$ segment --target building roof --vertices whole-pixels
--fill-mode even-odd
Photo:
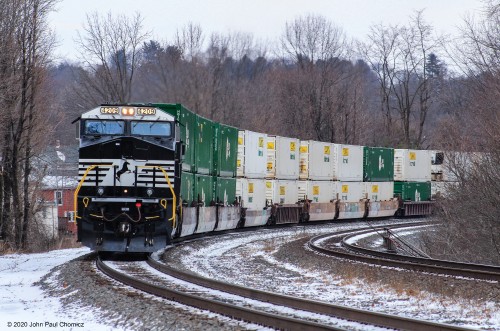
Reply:
[[[34,162],[39,164],[36,164],[46,169],[47,175],[56,176],[65,176],[69,177],[78,175],[78,146],[74,145],[72,146],[48,146],[43,153],[38,159],[39,160]]]
[[[78,183],[78,177],[76,176],[59,176],[47,175],[49,176],[45,176],[42,180],[42,188],[45,189],[51,189],[55,190],[62,189],[73,189],[77,187]]]

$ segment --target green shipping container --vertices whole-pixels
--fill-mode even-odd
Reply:
[[[185,151],[182,170],[190,172],[195,172],[195,135],[198,115],[197,115],[182,105],[180,104],[154,104],[152,105],[171,115],[179,122],[180,140],[185,144]]]
[[[213,175],[223,177],[236,177],[237,163],[238,139],[238,130],[239,129],[222,124],[214,123],[214,162]]]
[[[431,196],[431,182],[402,182],[398,181],[394,183],[394,197],[400,197],[404,200],[417,201],[426,201],[430,200]]]
[[[214,140],[214,128],[213,130],[214,123],[210,120],[204,118],[198,115],[195,137],[195,147],[194,145],[195,153],[195,173],[202,174],[211,175],[213,172],[214,163],[213,165]]]
[[[194,194],[195,200],[200,200],[205,207],[210,206],[212,202],[215,202],[214,198],[215,196],[215,184],[214,177],[205,175],[195,174],[194,177],[195,181],[194,190]]]
[[[370,182],[385,182],[394,180],[394,149],[390,148],[374,147],[368,147],[364,146],[363,167],[363,181]]]
[[[180,198],[185,202],[190,206],[191,204],[195,199],[194,191],[195,183],[195,175],[192,173],[187,172],[183,171],[181,174],[181,193],[180,191],[181,196]]]
[[[235,203],[236,197],[236,178],[230,178],[216,177],[216,201],[225,205],[231,205]]]

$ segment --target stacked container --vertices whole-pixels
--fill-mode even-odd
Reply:
[[[334,144],[333,156],[334,178],[337,182],[337,198],[339,201],[339,212],[338,219],[359,218],[364,217],[365,211],[365,204],[362,200],[364,196],[363,169],[363,146],[339,144]]]
[[[266,224],[270,214],[270,208],[267,208],[266,195],[262,192],[266,192],[266,180],[261,178],[236,178],[236,196],[241,197],[242,206],[246,209],[245,216],[245,226],[257,226]]]
[[[217,224],[215,230],[224,230],[236,227],[240,219],[240,210],[237,202],[236,189],[237,160],[238,150],[238,129],[224,124],[214,123],[213,128],[213,162],[212,173],[214,180],[214,200],[217,206]]]
[[[426,201],[431,199],[431,182],[406,182],[398,181],[394,183],[394,195],[401,197],[402,200],[421,201]]]
[[[333,157],[333,162],[334,180],[342,181],[357,182],[363,181],[363,146],[338,144],[334,144]]]
[[[222,208],[215,209],[215,205],[222,207],[232,206],[236,200],[236,168],[238,145],[238,129],[226,125],[215,123],[192,112],[180,104],[155,104],[154,106],[174,116],[179,125],[180,140],[184,146],[183,162],[180,176],[181,178],[180,198],[184,207],[183,216],[182,235],[211,231],[217,226],[216,230],[228,228],[235,222],[239,221],[239,215],[233,215],[225,210],[223,216],[219,215]]]
[[[336,181],[337,190],[338,194],[341,201],[356,202],[360,200],[364,197],[365,186],[363,182],[354,182]]]
[[[213,169],[214,169],[213,175],[221,177],[236,177],[236,170],[238,146],[238,130],[239,129],[222,124],[214,123],[214,165]]]
[[[216,179],[215,186],[215,200],[220,203],[221,203],[225,206],[235,204],[236,198],[236,178],[213,177]]]
[[[298,192],[298,184],[297,180],[275,180],[267,179],[266,182],[266,199],[274,203],[282,205],[291,205],[296,204],[297,200]]]
[[[321,142],[309,140],[300,142],[300,169],[299,200],[306,199],[310,202],[309,211],[310,220],[322,220],[333,219],[336,213],[337,204],[342,205],[349,203],[358,204],[363,197],[363,168],[362,164],[363,156],[363,147],[359,146]],[[363,211],[357,214],[341,212],[337,216],[341,218],[362,217]],[[342,210],[353,210],[357,207],[350,207],[344,208],[340,206]]]
[[[301,180],[298,185],[299,199],[301,200],[306,198],[310,201],[309,212],[309,221],[333,220],[336,215],[336,205],[335,200],[337,196],[338,189],[337,182],[330,180]]]
[[[392,182],[394,179],[394,149],[390,148],[374,147],[364,147],[363,154],[363,180],[366,182]]]
[[[181,174],[181,188],[180,193],[182,200],[185,204],[187,206],[191,205],[195,200],[195,194],[194,190],[195,186],[195,178],[193,173],[191,173],[183,171]]]
[[[300,179],[309,180],[327,180],[325,181],[333,180],[334,175],[333,160],[333,156],[334,144],[309,140],[310,141],[301,141],[300,146],[300,171],[299,175]]]
[[[214,124],[213,129],[214,144],[213,171],[213,175],[215,179],[215,200],[217,203],[221,203],[225,206],[232,205],[236,202],[236,180],[237,166],[238,138],[238,129],[222,124]]]
[[[336,205],[334,201],[337,195],[337,187],[333,179],[334,174],[333,161],[333,157],[334,145],[331,143],[309,140],[300,142],[300,166],[298,190],[298,200],[310,200],[309,211],[309,221],[331,220],[335,218],[336,212]]]
[[[394,196],[394,149],[390,148],[376,147],[364,147],[363,168],[363,178],[365,186],[363,195],[369,201],[368,206],[368,217],[386,217],[394,215],[398,208],[398,203]]]
[[[152,105],[159,108],[163,111],[175,117],[176,121],[179,121],[180,139],[184,145],[185,152],[182,166],[182,170],[193,173],[195,172],[195,135],[197,124],[197,115],[180,104],[154,104]]]
[[[431,180],[431,153],[426,150],[394,149],[394,181],[401,181],[427,182]]]
[[[394,194],[403,200],[418,201],[426,201],[431,199],[431,158],[431,152],[426,150],[395,149],[394,156]]]
[[[300,180],[298,186],[298,193],[301,200],[307,197],[312,203],[331,202],[336,198],[338,190],[337,182],[331,181],[318,181],[310,180],[312,181]]]
[[[272,179],[284,179],[297,180],[299,177],[299,140],[294,138],[289,138],[277,136],[268,136],[267,141],[267,172],[266,177]]]
[[[182,203],[186,206],[194,205],[197,200],[196,180],[195,177],[197,167],[195,154],[196,146],[196,133],[198,125],[198,115],[192,112],[181,104],[154,104],[153,106],[160,108],[163,111],[174,116],[179,125],[180,140],[184,147],[184,151],[183,160],[180,177],[181,179],[180,198]]]
[[[268,138],[267,134],[259,133],[241,129],[238,133],[237,146],[237,168],[236,191],[236,196],[241,198],[242,207],[245,208],[245,226],[257,226],[266,224],[270,214],[270,208],[267,208],[266,193],[267,159],[267,144]]]
[[[212,175],[214,170],[213,168],[214,164],[213,159],[214,161],[214,123],[210,120],[204,118],[200,116],[197,116],[197,123],[195,137],[195,172],[201,174]]]
[[[267,143],[266,184],[266,198],[272,203],[282,205],[294,205],[297,203],[298,191],[298,183],[300,168],[300,142],[298,139],[278,136],[267,136]]]
[[[258,133],[246,130],[240,130],[238,133],[237,167],[237,176],[245,178],[265,178],[267,174],[267,135],[262,133]]]
[[[310,140],[300,142],[299,183],[299,200],[309,199],[313,204],[326,203],[331,203],[336,199],[337,193],[337,187],[334,182],[335,169],[334,165],[335,161],[334,156],[335,144]],[[311,215],[311,220],[320,220],[315,217]],[[317,206],[312,209],[316,210]]]
[[[394,182],[390,181],[385,182],[365,182],[364,194],[368,200],[372,201],[385,201],[393,199],[394,195]]]
[[[365,192],[365,183],[357,181],[358,182],[336,181],[338,195],[339,199],[339,212],[338,219],[362,218],[365,216],[366,204],[363,200],[365,197],[364,190]]]

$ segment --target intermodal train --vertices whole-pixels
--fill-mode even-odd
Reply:
[[[431,190],[431,155],[430,151],[385,148],[338,144],[270,135],[236,128],[204,118],[180,104],[104,104],[81,115],[77,120],[79,144],[79,180],[74,199],[79,242],[97,251],[150,253],[162,249],[175,238],[216,231],[276,224],[385,217],[400,215],[428,215],[432,211]]]

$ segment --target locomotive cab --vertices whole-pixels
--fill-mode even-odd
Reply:
[[[85,245],[95,250],[121,252],[152,252],[163,248],[170,243],[171,232],[176,225],[176,205],[179,192],[178,183],[183,148],[179,140],[178,127],[174,117],[155,107],[144,105],[103,105],[81,115],[79,119],[79,183],[75,193],[75,209],[77,213],[78,239]]]

